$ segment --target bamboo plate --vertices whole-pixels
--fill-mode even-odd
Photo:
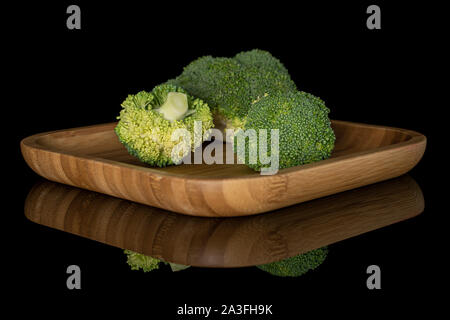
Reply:
[[[187,265],[205,267],[237,267],[258,265],[280,260],[315,249],[414,217],[424,211],[424,199],[420,188],[411,177],[405,175],[397,178],[274,211],[270,213],[253,216],[229,218],[209,218],[185,216],[161,209],[132,202],[85,190],[47,181],[36,184],[29,193],[25,202],[25,217],[36,223],[120,248],[127,249],[167,261]]]
[[[419,133],[409,130],[341,121],[331,121],[336,135],[336,146],[331,158],[314,163],[280,170],[276,175],[262,176],[244,165],[232,164],[205,164],[172,166],[164,168],[156,168],[145,165],[129,154],[117,138],[113,130],[115,123],[104,124],[37,134],[21,140],[21,148],[23,156],[28,165],[38,174],[50,180],[189,215],[212,217],[226,217],[250,215],[269,211],[399,176],[407,172],[417,164],[425,151],[426,137]]]

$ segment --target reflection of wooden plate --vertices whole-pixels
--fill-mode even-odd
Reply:
[[[262,176],[244,165],[230,164],[221,164],[209,165],[204,164],[172,166],[165,168],[155,168],[147,166],[128,154],[126,150],[119,142],[113,130],[115,123],[38,134],[24,139],[21,143],[22,153],[29,166],[40,175],[51,180],[107,194],[121,198],[193,216],[242,216],[265,212],[388,179],[404,174],[416,165],[424,153],[426,142],[426,138],[422,134],[407,130],[337,121],[332,122],[337,137],[335,150],[331,158],[311,164],[280,170],[276,175]]]
[[[300,204],[268,213],[255,216],[230,218],[214,218],[190,217],[80,189],[50,182],[43,182],[33,187],[26,200],[25,214],[31,221],[118,247],[135,251],[171,262],[187,265],[209,267],[234,267],[258,265],[280,260],[410,218],[422,212],[424,207],[424,201],[421,190],[414,180],[407,175],[395,179]]]

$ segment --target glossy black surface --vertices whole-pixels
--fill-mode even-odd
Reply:
[[[367,6],[375,2],[295,2],[253,3],[235,2],[219,3],[129,2],[123,3],[78,1],[82,11],[82,29],[77,32],[66,28],[66,7],[74,2],[16,2],[14,8],[3,7],[3,67],[2,138],[5,183],[3,187],[2,234],[4,238],[2,265],[6,270],[2,275],[6,309],[19,302],[12,312],[19,317],[32,310],[33,316],[60,317],[75,313],[79,317],[117,315],[122,311],[129,317],[177,319],[176,308],[186,303],[208,305],[258,303],[274,304],[274,319],[292,319],[326,315],[363,318],[415,315],[422,308],[430,318],[444,303],[447,274],[445,260],[448,240],[446,147],[448,143],[445,70],[447,62],[446,41],[446,11],[439,4],[377,1],[382,11],[382,30],[366,29]],[[19,150],[19,140],[39,132],[109,122],[115,119],[127,94],[145,90],[178,75],[186,64],[202,55],[228,56],[253,48],[268,49],[285,64],[300,89],[321,97],[330,109],[331,118],[412,129],[427,135],[428,145],[424,158],[410,173],[422,190],[427,204],[423,213],[414,218],[332,244],[328,258],[321,267],[299,278],[285,279],[273,277],[255,268],[191,268],[179,273],[172,273],[166,268],[147,274],[130,270],[121,249],[31,222],[23,215],[26,196],[39,178],[24,163]],[[82,271],[82,290],[68,291],[66,267],[72,264],[79,265]],[[382,273],[382,289],[378,291],[366,289],[367,267],[373,264],[379,265]]]

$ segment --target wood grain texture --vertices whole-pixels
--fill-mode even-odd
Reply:
[[[228,218],[213,218],[191,217],[81,189],[46,181],[35,185],[30,192],[25,203],[25,216],[33,222],[74,234],[124,249],[128,249],[171,262],[187,265],[206,267],[238,267],[264,264],[293,256],[380,228],[416,216],[424,210],[424,199],[419,187],[411,177],[405,175],[398,178],[255,216]]]
[[[423,155],[426,145],[426,137],[414,131],[401,129],[339,121],[333,121],[332,125],[336,135],[336,146],[331,158],[315,163],[280,170],[276,175],[262,176],[244,165],[230,164],[205,164],[173,166],[165,168],[154,168],[140,162],[126,151],[113,132],[114,123],[43,133],[31,136],[21,141],[21,148],[23,156],[28,165],[38,174],[50,180],[90,190],[188,215],[211,217],[226,217],[250,215],[269,211],[399,176],[407,172],[417,164]]]

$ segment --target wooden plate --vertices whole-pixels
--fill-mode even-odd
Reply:
[[[209,165],[205,164],[172,166],[164,168],[156,168],[145,165],[129,154],[117,138],[113,130],[115,123],[106,124],[42,133],[25,138],[21,142],[22,153],[29,166],[38,174],[50,180],[189,215],[212,217],[227,217],[257,214],[377,182],[398,176],[407,172],[417,164],[423,155],[426,144],[426,137],[419,133],[409,130],[340,121],[333,121],[332,125],[336,135],[336,145],[332,158],[314,163],[280,170],[276,175],[263,176],[243,165],[231,164],[221,164]]]
[[[124,249],[127,249],[167,261],[187,265],[206,267],[237,267],[258,265],[280,260],[315,249],[414,217],[424,210],[424,199],[419,186],[411,177],[405,175],[397,178],[259,215],[246,217],[218,218],[189,217],[154,207],[138,204],[130,201],[47,181],[36,184],[29,193],[25,202],[25,214],[28,219],[36,223]]]

